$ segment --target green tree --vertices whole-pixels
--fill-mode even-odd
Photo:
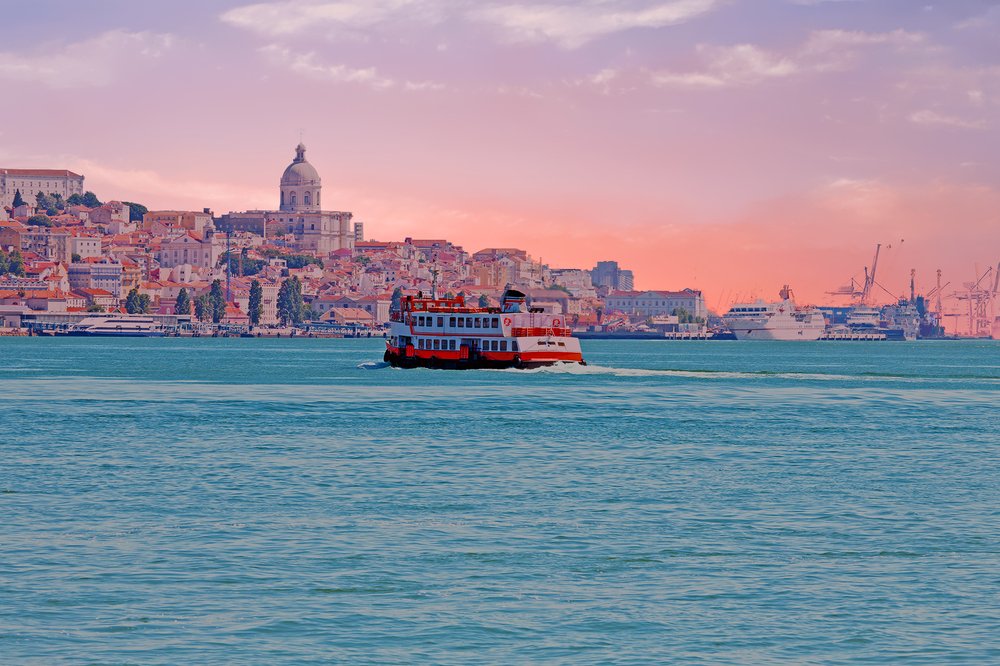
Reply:
[[[71,262],[76,263],[81,261],[81,256],[77,253],[72,253],[71,256]]]
[[[251,282],[248,307],[248,315],[250,324],[255,326],[260,324],[263,313],[263,292],[261,283],[256,279]]]
[[[102,205],[102,203],[96,196],[93,192],[87,190],[84,194],[81,200],[82,205],[92,208],[98,207]]]
[[[175,313],[182,315],[190,315],[192,306],[190,298],[186,289],[182,287],[178,292],[175,307]]]
[[[96,303],[92,303],[87,307],[86,312],[91,313],[99,313],[104,312],[104,308]]]
[[[19,189],[17,189],[12,203],[13,207],[23,206],[25,203]]]
[[[302,294],[302,288],[300,280],[295,276],[284,281],[280,287],[277,301],[278,315],[283,324],[297,324],[302,321],[304,306]]]
[[[489,299],[485,294],[481,294],[479,298],[478,304],[480,308],[485,308],[489,306]]]
[[[9,258],[6,252],[0,247],[0,276],[7,275],[10,263]]]
[[[148,211],[147,207],[141,204],[133,202],[121,202],[129,207],[129,218],[131,222],[141,222],[144,216]]]
[[[210,312],[213,323],[219,323],[225,317],[226,303],[220,280],[214,280],[211,286],[209,297]]]
[[[8,267],[7,272],[10,274],[23,277],[25,274],[25,267],[23,258],[19,249],[15,249],[9,254],[8,261]]]
[[[51,227],[52,225],[51,219],[46,215],[41,214],[37,214],[29,218],[26,223],[30,226]]]
[[[141,306],[139,300],[140,295],[137,288],[132,288],[127,295],[125,305],[126,312],[130,314],[136,314],[141,312]]]
[[[206,322],[211,319],[211,310],[208,294],[202,294],[196,298],[194,302],[195,315],[198,321]]]
[[[82,205],[83,201],[82,195],[78,194],[72,194],[67,200],[67,204],[74,206]]]
[[[138,314],[147,314],[151,312],[152,308],[152,303],[151,298],[149,294],[140,294],[138,298]]]

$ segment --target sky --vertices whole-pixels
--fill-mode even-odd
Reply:
[[[100,198],[138,201],[153,209],[240,210],[277,207],[278,182],[301,137],[323,179],[325,208],[352,211],[370,239],[447,238],[473,252],[486,247],[521,247],[552,267],[589,267],[611,258],[635,272],[637,289],[702,288],[712,309],[754,297],[775,297],[782,284],[791,283],[800,302],[837,302],[827,292],[863,275],[878,242],[884,246],[878,272],[884,298],[907,293],[911,268],[920,291],[930,289],[940,268],[951,291],[1000,259],[1000,0],[595,0],[526,2],[446,0],[197,0],[35,0],[3,4],[5,33],[0,45],[0,83],[7,93],[0,114],[0,167],[72,168]]]

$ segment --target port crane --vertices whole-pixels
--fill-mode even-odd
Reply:
[[[954,295],[956,299],[967,303],[968,333],[969,337],[991,337],[995,313],[995,303],[1000,285],[1000,262],[995,269],[991,266],[979,276],[978,267],[973,274],[978,278],[971,282],[964,282],[962,291],[956,291]],[[990,277],[994,277],[992,288],[990,286]]]
[[[860,282],[853,276],[849,285],[845,285],[833,291],[826,292],[831,295],[844,296],[853,299],[856,305],[865,306],[873,305],[874,290],[876,286],[895,300],[898,297],[876,280],[877,270],[882,246],[880,242],[876,247],[874,256],[870,267],[864,266],[864,281]]]

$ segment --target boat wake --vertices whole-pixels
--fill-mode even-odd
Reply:
[[[386,368],[390,367],[390,363],[382,361],[369,361],[361,363],[356,366],[358,369],[367,370],[377,370]]]

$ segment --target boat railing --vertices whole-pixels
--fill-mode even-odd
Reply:
[[[511,329],[511,337],[544,337],[548,336],[555,337],[571,337],[571,329],[562,327],[515,327]]]

